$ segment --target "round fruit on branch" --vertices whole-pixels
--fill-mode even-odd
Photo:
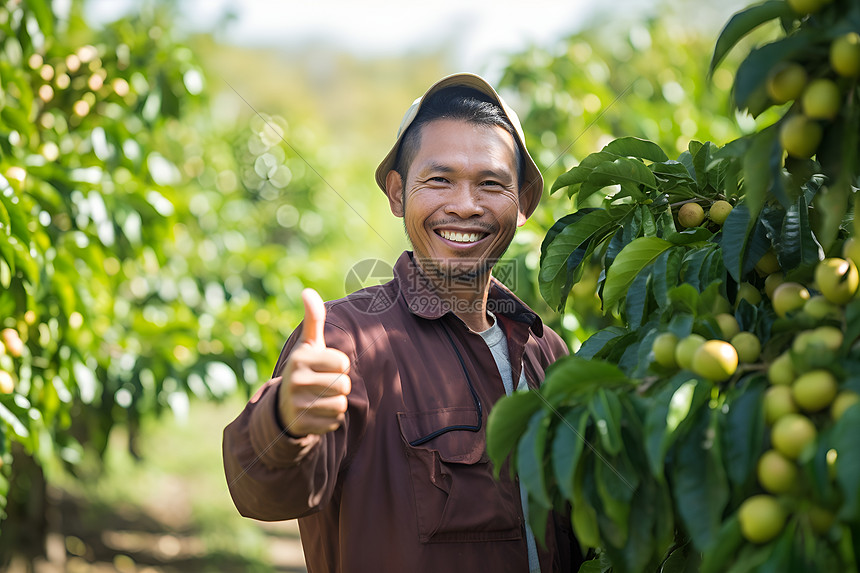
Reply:
[[[853,261],[839,258],[826,258],[817,265],[815,271],[815,284],[826,299],[835,304],[840,305],[845,304],[852,299],[860,284],[860,275]]]
[[[836,38],[831,44],[830,51],[830,64],[834,71],[841,76],[848,77],[855,77],[860,76],[860,34],[852,32]]]
[[[675,334],[670,332],[665,332],[656,336],[652,345],[652,350],[654,354],[655,360],[658,364],[667,368],[676,368],[678,365],[675,357],[675,353],[679,340]]]
[[[809,159],[816,153],[823,136],[823,129],[817,122],[802,114],[795,114],[784,120],[779,130],[779,141],[783,148],[790,156],[800,159]]]
[[[772,299],[772,303],[774,310],[779,317],[785,317],[790,313],[803,307],[805,303],[810,297],[808,290],[801,284],[794,282],[786,282],[779,285],[774,291]]]
[[[807,83],[807,73],[805,68],[801,65],[795,62],[780,62],[771,72],[768,77],[766,88],[769,96],[774,103],[781,104],[794,100],[801,96]]]
[[[741,505],[738,512],[738,516],[742,535],[749,541],[756,543],[765,543],[773,539],[782,531],[788,515],[777,499],[769,495],[756,495],[745,500]]]
[[[771,442],[774,448],[788,458],[793,459],[798,459],[805,449],[814,443],[817,437],[817,431],[813,422],[803,414],[795,413],[790,413],[781,417],[775,422],[771,431]]]
[[[705,216],[703,208],[697,203],[693,202],[689,202],[681,206],[678,212],[678,220],[681,225],[686,228],[698,227],[704,220]]]
[[[730,378],[736,371],[738,364],[738,355],[734,347],[727,342],[720,340],[707,340],[698,348],[693,356],[692,365],[692,371],[705,379],[715,382],[722,382]]]
[[[839,88],[832,80],[821,78],[809,83],[804,91],[801,99],[803,111],[806,117],[812,119],[833,120],[837,115],[841,106],[841,96]]]
[[[724,200],[718,200],[712,204],[708,212],[708,216],[715,224],[722,226],[733,209],[732,205],[728,202]]]

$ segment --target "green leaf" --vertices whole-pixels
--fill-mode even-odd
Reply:
[[[704,553],[703,558],[701,573],[721,573],[726,571],[728,564],[735,558],[737,551],[745,541],[741,533],[738,517],[736,512],[723,522],[714,542],[713,546]]]
[[[721,238],[721,248],[723,252],[723,259],[727,270],[736,282],[741,283],[743,275],[742,271],[745,247],[750,228],[751,215],[745,202],[741,202],[732,209],[724,223]]]
[[[714,542],[719,531],[723,513],[729,498],[729,490],[719,450],[719,441],[712,437],[716,430],[712,423],[714,421],[709,408],[701,407],[695,414],[695,420],[690,432],[678,443],[673,471],[675,488],[674,493],[676,505],[693,542],[699,551],[707,551]]]
[[[660,307],[665,307],[669,304],[668,291],[677,285],[679,279],[679,275],[683,254],[683,249],[679,248],[674,248],[666,251],[657,257],[654,263],[653,278],[653,287],[654,297]]]
[[[495,475],[498,477],[505,460],[517,445],[521,436],[525,431],[531,417],[541,406],[541,400],[536,392],[517,392],[509,396],[501,398],[493,407],[488,416],[487,427],[487,453],[494,465]]]
[[[580,358],[589,359],[593,357],[598,353],[611,341],[623,335],[627,332],[625,328],[614,326],[610,326],[595,333],[586,340],[575,354],[575,356]]]
[[[672,306],[677,310],[688,313],[693,314],[697,313],[699,298],[699,293],[694,286],[686,282],[672,288],[668,292],[668,298]]]
[[[628,244],[618,255],[608,271],[603,293],[604,314],[616,304],[625,294],[638,273],[657,258],[663,252],[673,245],[667,241],[656,237],[641,237]]]
[[[600,360],[590,360],[574,355],[562,357],[547,368],[545,380],[541,387],[541,393],[550,405],[556,406],[568,400],[575,398],[585,399],[597,390],[608,388],[623,388],[633,384],[617,366]]]
[[[625,308],[624,315],[627,320],[629,329],[636,330],[640,328],[644,317],[649,291],[648,287],[651,277],[651,267],[650,264],[648,268],[636,276],[625,298]]]
[[[748,151],[743,158],[743,167],[745,202],[752,218],[756,217],[764,204],[767,192],[771,188],[773,181],[773,168],[768,168],[774,160],[781,161],[782,152],[778,139],[778,131],[776,126],[771,126],[751,136],[751,143]]]
[[[11,127],[15,130],[28,137],[32,135],[33,129],[33,125],[29,120],[27,114],[17,107],[5,106],[0,111],[0,120],[5,124]]]
[[[605,162],[595,167],[584,183],[577,199],[580,204],[592,193],[601,189],[612,185],[630,183],[652,189],[656,189],[657,184],[654,174],[640,160],[623,157],[610,162]]]
[[[812,266],[825,257],[823,250],[816,240],[809,223],[809,209],[805,197],[802,195],[787,209],[779,240],[773,247],[780,253],[779,261],[783,268],[792,269],[801,266]]]
[[[611,142],[604,147],[602,151],[625,157],[634,157],[644,159],[653,162],[664,162],[668,161],[668,157],[661,147],[655,143],[650,141],[633,137],[622,137]]]
[[[705,241],[711,238],[714,235],[710,231],[703,227],[690,228],[680,232],[671,232],[664,235],[664,239],[676,245],[687,245]]]
[[[588,406],[603,448],[608,453],[614,455],[619,454],[623,446],[621,438],[621,406],[618,398],[614,393],[603,388],[599,388],[589,402]]]
[[[735,487],[745,486],[755,474],[755,468],[762,449],[762,437],[765,433],[762,403],[762,399],[766,384],[760,379],[755,383],[751,383],[729,397],[727,403],[728,411],[725,417],[725,426],[720,434],[723,441],[728,478]]]
[[[762,24],[776,18],[787,18],[792,16],[793,12],[787,3],[781,0],[771,0],[749,7],[734,14],[720,33],[715,46],[708,73],[710,77],[729,51],[745,36]]]
[[[547,434],[553,413],[542,409],[535,412],[530,419],[525,432],[520,439],[518,443],[516,461],[517,473],[521,482],[528,492],[529,497],[545,508],[552,507],[543,474],[544,456]]]
[[[833,429],[832,441],[833,447],[838,453],[836,465],[836,476],[844,497],[843,503],[839,513],[840,518],[847,521],[856,521],[860,516],[860,443],[857,439],[857,430],[860,426],[860,405],[854,404],[845,411]]]
[[[571,253],[598,231],[614,219],[608,211],[600,209],[587,213],[575,224],[569,224],[553,238],[546,248],[546,255],[541,263],[540,280],[544,282],[548,282],[554,279],[562,269],[566,267],[567,260]]]
[[[596,558],[583,562],[578,571],[578,573],[604,573],[600,558]]]
[[[606,161],[610,162],[618,158],[615,154],[604,152],[597,152],[589,155],[577,166],[573,167],[567,172],[558,177],[552,186],[550,193],[553,193],[559,189],[570,186],[578,185],[584,182],[588,177],[596,166]],[[572,190],[568,193],[570,194],[575,190]]]
[[[553,440],[551,454],[554,474],[556,482],[563,497],[568,500],[573,501],[574,478],[580,457],[585,445],[586,431],[589,420],[589,413],[584,407],[575,407],[566,412],[561,421],[557,423]]]
[[[586,500],[584,496],[580,496],[573,502],[572,523],[575,534],[580,543],[585,547],[597,547],[601,544],[597,517],[597,513],[593,506]]]
[[[8,212],[3,202],[0,200],[0,234],[7,236],[11,236],[11,220]]]
[[[39,28],[43,35],[49,38],[53,36],[53,15],[51,7],[45,0],[26,0],[26,3],[34,15],[39,26]]]
[[[27,428],[12,411],[11,411],[0,401],[0,419],[8,425],[16,435],[22,438],[29,438],[29,432]]]

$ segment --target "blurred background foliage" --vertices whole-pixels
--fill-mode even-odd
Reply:
[[[87,23],[83,1],[5,0],[0,6],[0,396],[0,564],[17,552],[31,565],[45,553],[45,537],[63,527],[52,514],[57,487],[110,505],[118,501],[101,486],[120,488],[132,503],[144,504],[153,494],[130,478],[172,456],[194,486],[182,491],[193,497],[217,490],[218,496],[195,505],[222,508],[199,514],[196,525],[218,521],[247,527],[232,510],[219,468],[199,464],[194,454],[202,449],[218,460],[221,427],[269,374],[284,341],[301,318],[300,289],[312,284],[327,300],[346,295],[348,270],[363,259],[376,258],[392,263],[407,245],[402,230],[373,181],[372,172],[392,140],[401,115],[412,99],[440,76],[457,70],[450,53],[438,52],[368,60],[314,45],[291,53],[219,44],[211,34],[183,34],[176,2],[148,2],[128,16],[100,27]],[[609,140],[625,134],[648,138],[671,150],[691,138],[722,143],[754,128],[753,120],[729,112],[730,75],[705,79],[716,29],[690,27],[688,15],[702,8],[692,1],[658,9],[659,17],[635,23],[603,15],[555,45],[508,56],[498,85],[522,117],[530,148],[549,181]],[[510,286],[576,346],[603,325],[594,289],[575,290],[564,318],[550,311],[537,292],[539,245],[549,226],[567,209],[566,201],[547,199],[517,236],[508,256],[518,265]],[[227,413],[193,418],[192,403],[227,400]],[[181,421],[190,417],[198,434],[165,433],[164,412]],[[253,556],[238,571],[259,567],[259,539],[232,548]],[[61,555],[92,556],[67,538]],[[116,468],[115,455],[136,469]],[[386,277],[368,276],[365,285]]]

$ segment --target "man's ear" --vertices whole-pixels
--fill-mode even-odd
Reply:
[[[390,170],[386,177],[386,194],[388,197],[391,211],[396,217],[404,217],[403,198],[403,186],[400,174],[394,170]]]
[[[518,207],[517,222],[517,227],[519,227],[523,226],[526,222],[528,218],[528,217],[523,211],[522,205]]]

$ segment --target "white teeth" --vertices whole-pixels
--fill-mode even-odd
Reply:
[[[455,242],[459,242],[468,243],[475,242],[481,238],[482,234],[476,233],[469,233],[453,232],[444,230],[440,231],[440,235],[444,238]]]

